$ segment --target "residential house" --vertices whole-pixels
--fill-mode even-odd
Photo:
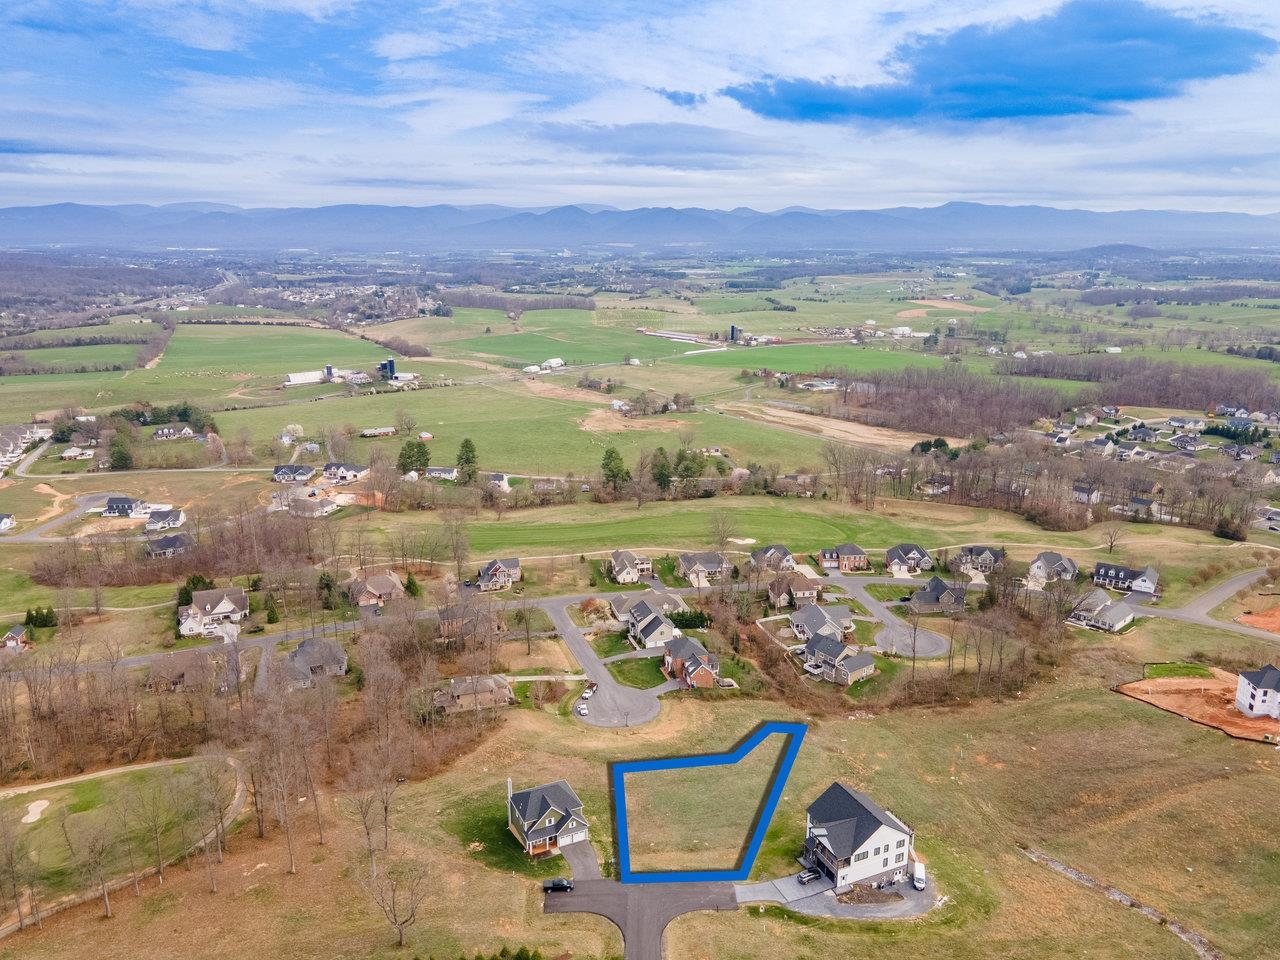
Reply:
[[[334,678],[344,676],[348,668],[348,656],[341,644],[325,637],[308,637],[285,658],[284,671],[289,690],[308,689],[313,688],[318,680],[325,677]]]
[[[1199,434],[1189,433],[1182,433],[1174,436],[1168,441],[1172,446],[1181,451],[1192,453],[1209,448],[1211,445],[1201,438]]]
[[[302,483],[310,481],[316,474],[316,468],[302,464],[283,464],[274,467],[272,477],[273,482],[288,483]]]
[[[775,608],[790,606],[798,607],[804,604],[817,602],[819,590],[817,583],[800,574],[793,574],[777,576],[768,584],[767,591],[769,603]]]
[[[1050,439],[1053,445],[1064,448],[1069,446],[1071,442],[1071,434],[1064,432],[1057,432],[1050,435]]]
[[[583,804],[566,780],[562,780],[514,793],[508,779],[508,826],[527,854],[534,856],[555,855],[563,845],[588,840],[589,824],[583,813]]]
[[[147,532],[158,532],[171,529],[175,529],[183,525],[186,519],[184,511],[180,509],[170,509],[172,510],[155,511],[151,512],[144,528]]]
[[[1109,456],[1114,452],[1115,448],[1113,441],[1107,436],[1095,437],[1087,441],[1082,445],[1082,449],[1087,455],[1091,455],[1099,457],[1105,457]]]
[[[729,566],[724,555],[717,552],[693,552],[680,554],[677,561],[677,574],[686,579],[695,587],[703,587],[720,580],[729,572]]]
[[[487,478],[488,484],[503,493],[508,493],[511,491],[510,476],[504,473],[490,473]]]
[[[1074,422],[1066,421],[1056,421],[1053,427],[1054,433],[1070,435],[1074,434],[1078,429]]]
[[[846,892],[856,885],[878,886],[906,879],[913,852],[914,833],[899,819],[863,794],[837,781],[824,791],[807,809],[804,861],[832,881],[837,893]]]
[[[0,639],[0,651],[9,652],[22,652],[27,649],[28,628],[22,624],[15,624],[9,628]]]
[[[208,652],[201,650],[185,650],[172,652],[150,662],[145,687],[149,693],[178,693],[199,690],[212,682],[216,672],[216,665]]]
[[[16,521],[13,515],[5,513],[6,514],[0,514],[0,532],[6,532],[16,528]]]
[[[939,496],[949,492],[951,489],[951,484],[948,478],[941,476],[931,476],[916,485],[916,490],[926,496]]]
[[[685,636],[678,636],[666,642],[663,657],[663,668],[667,676],[691,688],[711,688],[716,686],[719,680],[719,662],[717,657],[709,652],[695,639]]]
[[[628,626],[628,637],[638,648],[649,649],[663,646],[677,636],[679,632],[670,619],[663,613],[647,610],[640,607],[633,609],[632,618]]]
[[[1158,510],[1156,502],[1153,498],[1139,495],[1132,495],[1129,500],[1128,507],[1128,511],[1132,516],[1154,519]]]
[[[487,592],[507,589],[524,578],[519,558],[503,558],[490,560],[480,572],[477,578],[477,588],[483,592]]]
[[[965,588],[961,586],[953,586],[936,575],[912,594],[907,604],[908,608],[915,613],[955,613],[963,610],[965,603]]]
[[[432,706],[437,710],[446,714],[481,711],[509,706],[517,702],[510,685],[504,677],[496,675],[483,675],[452,678],[444,689],[436,691],[432,697]]]
[[[196,546],[195,540],[189,533],[179,532],[148,541],[145,550],[149,559],[166,559],[175,557],[188,552]]]
[[[103,512],[104,517],[139,519],[146,519],[150,513],[150,506],[144,501],[128,497],[109,497]]]
[[[425,477],[430,480],[456,482],[459,475],[458,467],[428,467],[425,472]]]
[[[1100,587],[1080,600],[1067,618],[1068,623],[1113,633],[1121,630],[1136,618],[1136,611],[1126,603],[1113,601]]]
[[[398,430],[392,426],[365,428],[360,431],[360,436],[364,438],[379,438],[395,436]]]
[[[342,483],[348,483],[357,481],[367,476],[369,472],[369,467],[348,463],[326,463],[323,468],[323,475],[329,480]]]
[[[1144,426],[1136,426],[1131,428],[1128,435],[1131,440],[1140,443],[1151,443],[1156,441],[1158,436],[1156,431]]]
[[[400,577],[394,571],[375,574],[365,579],[354,579],[348,584],[347,591],[352,603],[362,610],[380,609],[388,602],[404,596],[405,591]]]
[[[1153,458],[1154,454],[1135,441],[1123,441],[1116,446],[1117,457],[1123,462],[1136,461],[1145,461]]]
[[[1167,425],[1172,429],[1197,433],[1204,430],[1207,426],[1207,421],[1204,417],[1188,416],[1172,416],[1167,419]]]
[[[1151,565],[1140,569],[1105,563],[1098,563],[1095,568],[1092,578],[1093,583],[1099,586],[1122,591],[1156,594],[1158,587],[1158,573]]]
[[[1251,430],[1256,424],[1246,415],[1228,417],[1226,423],[1227,427],[1233,430]]]
[[[1109,405],[1101,407],[1101,413],[1105,416],[1112,419],[1119,418],[1122,413],[1122,409],[1116,406]]]
[[[614,550],[611,556],[610,563],[610,573],[613,580],[620,584],[633,584],[639,582],[643,578],[651,578],[653,571],[652,560],[628,550]]]
[[[1236,708],[1247,716],[1280,719],[1280,668],[1274,665],[1268,665],[1252,671],[1244,671],[1239,675],[1235,702]]]
[[[1093,484],[1078,482],[1073,484],[1071,496],[1074,502],[1089,505],[1097,505],[1102,499],[1102,491]]]
[[[826,633],[819,633],[809,638],[805,644],[805,671],[811,675],[844,687],[872,675],[875,671],[875,660],[869,652],[862,651],[857,647],[844,644],[841,640]]]
[[[911,576],[919,572],[932,570],[934,564],[932,558],[919,545],[908,543],[903,543],[890,548],[886,552],[886,569],[893,577],[900,577]]]
[[[66,461],[92,460],[95,455],[93,449],[83,448],[76,446],[69,446],[60,453],[60,459]]]
[[[948,558],[947,565],[952,571],[970,574],[989,574],[1004,566],[1006,555],[1004,549],[970,545],[962,547]]]
[[[248,615],[249,603],[245,590],[240,587],[227,587],[193,592],[191,603],[178,610],[179,632],[184,636],[215,635],[219,625],[226,623],[238,624]]]
[[[291,514],[299,517],[315,519],[330,515],[341,509],[341,505],[335,501],[324,497],[311,496],[295,498],[289,501],[288,508]]]
[[[154,440],[191,439],[195,437],[195,433],[188,424],[180,426],[163,426],[156,428],[152,435]]]
[[[753,567],[759,570],[767,570],[781,572],[788,572],[795,569],[795,560],[790,550],[782,544],[771,544],[752,551],[750,560]]]
[[[828,637],[842,642],[845,633],[852,628],[853,621],[851,611],[846,606],[820,606],[816,604],[806,604],[797,608],[789,617],[790,626],[796,637],[807,644],[814,637]]]
[[[823,570],[835,570],[841,573],[851,572],[868,569],[869,561],[866,552],[860,547],[854,544],[843,544],[821,549],[819,559]]]
[[[444,639],[467,639],[475,637],[492,636],[503,631],[504,627],[493,604],[486,602],[475,603],[465,601],[438,608],[436,612],[440,636]]]
[[[1072,581],[1077,577],[1079,572],[1077,562],[1054,551],[1046,551],[1039,554],[1029,565],[1028,578],[1031,583],[1042,585],[1046,583],[1058,580]]]
[[[615,619],[623,623],[629,623],[638,618],[644,618],[655,612],[667,614],[688,609],[680,595],[649,589],[640,594],[615,594],[610,600],[611,611]]]

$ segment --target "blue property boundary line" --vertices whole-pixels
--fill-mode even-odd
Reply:
[[[611,769],[617,837],[619,849],[619,878],[622,883],[737,882],[747,880],[757,856],[806,732],[807,723],[769,722],[762,725],[749,737],[728,753],[614,763]],[[787,744],[774,773],[767,797],[759,811],[755,826],[739,868],[732,870],[653,872],[638,872],[631,869],[626,805],[625,778],[626,774],[716,766],[730,766],[738,763],[769,737],[776,734],[788,736]]]

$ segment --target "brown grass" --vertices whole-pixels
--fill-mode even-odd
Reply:
[[[681,421],[670,418],[653,417],[627,418],[620,413],[611,409],[602,408],[592,411],[578,420],[581,427],[586,431],[613,433],[635,430],[647,431],[658,430],[677,431],[688,425]]]

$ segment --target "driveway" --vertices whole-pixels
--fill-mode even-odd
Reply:
[[[621,884],[618,880],[575,880],[575,889],[571,892],[545,895],[544,913],[587,913],[605,917],[615,924],[624,937],[624,960],[662,960],[664,931],[671,921],[684,914],[701,911],[732,911],[738,908],[733,885],[728,883]]]
[[[735,885],[735,895],[739,905],[764,902],[780,904],[795,912],[810,916],[849,920],[873,920],[913,918],[925,914],[937,904],[937,894],[930,877],[923,891],[918,891],[908,882],[900,882],[892,890],[902,898],[887,903],[845,904],[836,899],[832,882],[825,877],[806,886],[801,886],[794,875],[775,880]]]
[[[912,655],[913,633],[911,625],[899,616],[892,606],[871,596],[866,588],[869,583],[900,584],[904,586],[904,593],[919,586],[916,581],[886,577],[863,577],[834,575],[828,578],[828,582],[841,586],[849,596],[861,603],[883,626],[875,635],[876,650],[907,656]],[[949,649],[949,639],[927,628],[928,620],[922,620],[920,626],[914,632],[915,654],[919,657],[943,657]]]
[[[560,851],[569,867],[575,882],[587,880],[601,880],[601,871],[596,853],[591,843],[587,840],[561,846]]]

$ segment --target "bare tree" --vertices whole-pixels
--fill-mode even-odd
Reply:
[[[421,864],[411,861],[402,861],[390,865],[379,874],[363,880],[362,884],[396,934],[398,947],[404,948],[407,929],[416,922],[418,910],[428,891],[427,872]]]
[[[1115,548],[1118,544],[1124,531],[1124,524],[1118,521],[1113,521],[1104,525],[1102,529],[1103,539],[1107,546],[1108,554],[1113,553]]]
[[[725,551],[737,532],[736,523],[731,513],[723,508],[712,512],[709,517],[709,535],[717,550],[721,552]]]

